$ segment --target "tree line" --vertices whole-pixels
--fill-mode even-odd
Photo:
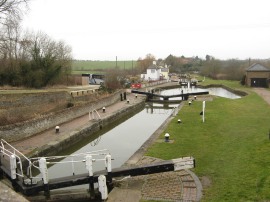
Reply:
[[[72,48],[62,41],[56,41],[54,40],[46,34],[41,32],[36,33],[32,33],[22,30],[21,25],[21,13],[23,6],[27,6],[27,0],[0,0],[0,85],[23,86],[28,87],[39,88],[50,85],[67,81],[68,77],[71,72],[72,54]]]
[[[206,55],[205,58],[199,58],[198,56],[192,57],[179,56],[175,56],[171,54],[164,59],[157,59],[151,54],[147,54],[144,59],[140,58],[138,60],[138,68],[141,73],[146,71],[146,70],[152,63],[155,60],[157,64],[162,66],[167,65],[170,73],[175,73],[179,74],[184,73],[199,73],[200,75],[209,77],[213,79],[220,79],[241,81],[245,75],[246,69],[250,66],[255,63],[259,63],[266,66],[266,67],[270,67],[270,59],[249,59],[243,60],[235,59],[221,60],[209,55]]]
[[[68,84],[71,72],[72,58],[72,50],[70,46],[61,41],[56,41],[43,32],[34,33],[27,32],[21,29],[21,17],[27,6],[29,0],[0,0],[0,85],[22,86],[29,87],[40,88],[46,86],[60,83],[64,83]],[[155,60],[157,64],[163,66],[167,65],[169,69],[170,73],[185,73],[196,72],[214,79],[218,79],[241,80],[245,73],[245,69],[254,62],[259,62],[269,67],[269,60],[240,60],[236,59],[226,60],[222,60],[216,59],[212,56],[208,55],[203,59],[196,56],[195,57],[175,56],[171,54],[164,59],[157,59],[152,54],[148,54],[143,58],[139,58],[136,67],[121,73],[114,70],[110,71],[107,75],[111,75],[116,79],[110,81],[112,88],[120,85],[115,85],[119,80],[125,83],[125,79],[119,79],[119,75],[124,78],[127,75],[138,75],[146,72],[146,70]],[[107,78],[109,82],[109,76]]]

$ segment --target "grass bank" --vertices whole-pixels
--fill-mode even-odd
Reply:
[[[250,88],[241,87],[237,82],[219,81],[219,84],[227,85],[232,88],[239,88],[249,92],[250,94],[240,99],[233,100],[225,98],[217,97],[212,101],[206,101],[206,108],[205,121],[203,124],[200,114],[202,107],[202,101],[194,101],[190,107],[187,102],[179,113],[169,125],[160,138],[163,139],[166,132],[170,133],[170,138],[175,141],[170,144],[162,142],[156,143],[150,147],[146,155],[164,159],[178,158],[182,156],[193,156],[196,160],[196,167],[193,171],[201,178],[203,183],[206,178],[209,186],[204,188],[204,192],[203,201],[266,201],[270,200],[270,144],[269,136],[270,122],[270,106],[260,97],[248,89]],[[182,124],[176,123],[179,118],[182,120]],[[210,80],[206,85],[216,82]]]

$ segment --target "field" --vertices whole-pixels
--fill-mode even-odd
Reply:
[[[72,64],[72,74],[92,73],[101,73],[105,71],[106,69],[115,68],[116,66],[116,61],[99,61],[81,60],[74,60]],[[136,67],[137,65],[137,61],[117,61],[117,68],[122,69],[131,69]]]
[[[164,134],[168,132],[171,138],[174,142],[169,144],[162,141],[156,143],[148,150],[147,155],[164,159],[169,159],[178,158],[182,156],[193,156],[196,160],[196,168],[192,170],[201,180],[204,187],[204,195],[202,201],[270,201],[270,133],[270,106],[260,97],[249,88],[241,87],[238,82],[222,81],[217,81],[233,88],[238,88],[248,92],[250,94],[240,99],[233,100],[225,98],[217,97],[212,101],[206,101],[205,123],[202,123],[202,119],[199,114],[202,109],[202,101],[194,101],[191,106],[186,103],[179,113],[160,136],[160,139],[164,139]],[[217,83],[216,81],[209,80],[204,82],[205,84]],[[178,118],[182,120],[182,124],[177,123]]]

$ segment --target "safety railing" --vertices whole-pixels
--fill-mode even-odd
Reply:
[[[95,110],[90,110],[89,113],[89,120],[100,120],[101,118],[100,114],[96,111],[98,110],[93,109]]]
[[[104,161],[107,172],[109,177],[112,170],[112,158],[108,149],[94,151],[75,154],[69,155],[58,156],[40,157],[27,158],[27,157],[11,145],[5,141],[6,140],[1,139],[0,150],[0,164],[1,168],[5,173],[11,177],[12,181],[18,180],[17,177],[20,177],[23,181],[23,183],[28,185],[37,184],[32,180],[42,180],[45,187],[49,185],[48,165],[59,164],[64,166],[65,170],[69,164],[72,169],[72,175],[75,175],[75,163],[84,163],[89,177],[92,178],[94,173],[93,168],[93,162]],[[99,178],[99,190],[101,193],[103,199],[106,199],[108,193],[106,185],[106,177],[102,175]],[[22,162],[25,161],[28,165],[27,170],[27,174],[24,174]],[[33,176],[32,169],[35,168],[40,172]],[[93,179],[91,187],[93,187]]]
[[[32,164],[29,158],[28,158],[18,150],[11,145],[3,139],[1,139],[0,154],[1,152],[1,167],[2,167],[8,172],[5,174],[9,175],[14,181],[17,177],[17,176],[22,178],[23,180],[26,175],[23,170],[23,167],[22,162],[25,161],[30,165]],[[31,174],[30,172],[30,177],[32,177]]]

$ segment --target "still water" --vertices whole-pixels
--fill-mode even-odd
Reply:
[[[213,95],[227,98],[232,99],[237,99],[242,97],[229,91],[223,88],[207,88],[207,91],[208,89],[210,95]],[[206,89],[201,89],[204,90]]]
[[[88,140],[79,146],[81,148],[73,149],[72,153],[71,151],[66,151],[60,155],[67,155],[73,153],[82,153],[92,151],[107,149],[111,154],[113,159],[112,164],[112,168],[121,167],[143,144],[159,127],[170,115],[173,109],[162,109],[162,105],[153,105],[158,108],[145,107],[145,109],[119,124],[108,131],[100,131],[105,133],[104,134],[100,134],[96,137]],[[49,177],[51,178],[68,176],[72,175],[72,165],[70,164],[65,165],[61,164],[57,164],[49,167]],[[75,174],[86,173],[85,163],[76,163],[74,166]],[[95,172],[96,171],[105,169],[104,161],[96,161],[93,168]],[[71,160],[69,157],[63,160]],[[75,157],[73,160],[77,160]]]
[[[164,95],[178,95],[184,93],[188,93],[205,92],[209,92],[210,96],[211,95],[228,98],[231,99],[237,99],[242,97],[240,96],[235,94],[223,88],[219,87],[207,88],[205,89],[201,88],[197,88],[194,87],[190,88],[178,88],[170,89],[165,91],[161,91],[161,94]],[[169,98],[172,99],[182,99],[180,98]]]

